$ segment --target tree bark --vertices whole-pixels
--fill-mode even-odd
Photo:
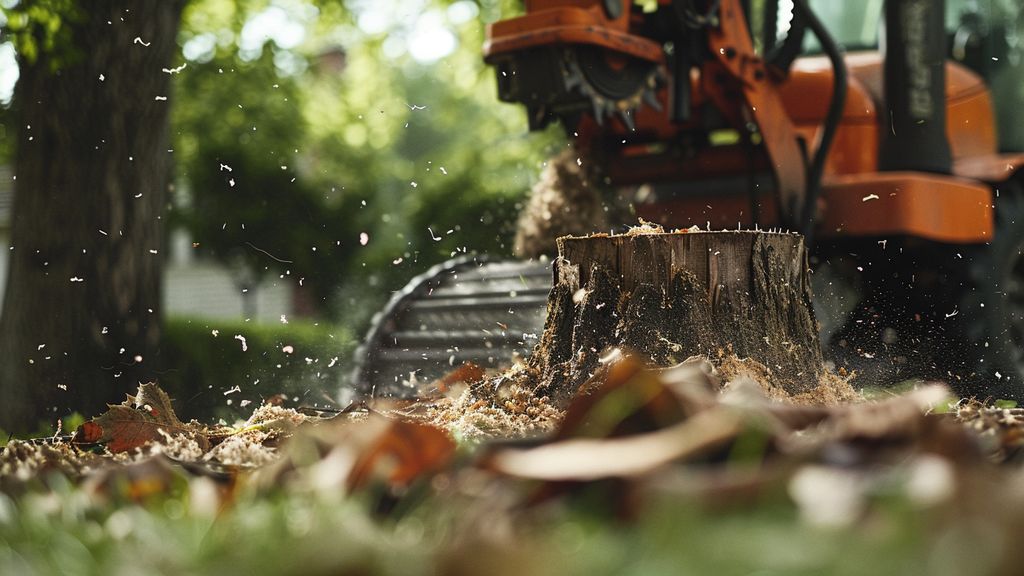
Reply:
[[[80,4],[79,14],[61,23],[71,29],[72,47],[59,54],[42,54],[32,62],[21,61],[14,103],[19,120],[9,274],[0,323],[0,428],[27,431],[72,411],[93,414],[158,373],[164,231],[163,222],[172,158],[168,135],[170,75],[163,70],[171,67],[183,0],[96,0]]]
[[[794,395],[817,388],[824,366],[812,307],[806,255],[802,237],[791,234],[755,232],[678,232],[674,233],[634,233],[611,236],[566,237],[558,239],[558,257],[554,264],[554,285],[548,299],[548,315],[542,341],[529,362],[546,393],[562,399],[571,395],[601,366],[602,356],[612,347],[630,350],[656,365],[672,365],[694,355],[705,355],[714,360],[729,354],[758,361],[767,367],[775,384]]]

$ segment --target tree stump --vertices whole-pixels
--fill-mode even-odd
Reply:
[[[694,355],[705,355],[713,360],[731,355],[753,359],[767,367],[774,384],[794,395],[817,388],[824,369],[816,323],[813,315],[806,253],[802,237],[795,234],[746,231],[728,232],[665,232],[640,229],[621,235],[600,235],[558,238],[558,257],[553,267],[554,285],[548,298],[548,315],[540,345],[530,360],[531,371],[541,379],[540,388],[557,399],[571,396],[602,364],[602,356],[612,347],[629,350],[657,365],[672,365]]]

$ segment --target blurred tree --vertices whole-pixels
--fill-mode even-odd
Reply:
[[[496,101],[493,72],[482,65],[483,20],[493,20],[512,0],[388,2],[291,0],[99,0],[23,0],[4,3],[8,37],[15,39],[21,74],[11,111],[17,131],[16,160],[17,185],[10,278],[0,330],[0,395],[0,428],[20,428],[71,408],[89,413],[154,373],[159,333],[161,264],[166,220],[180,222],[190,228],[197,250],[254,276],[277,273],[309,293],[319,309],[351,324],[366,320],[394,288],[432,264],[464,251],[508,252],[512,216],[542,161],[561,140],[556,134],[527,135],[521,111]],[[367,13],[387,16],[387,26],[367,26]],[[169,104],[174,103],[171,139],[166,130]],[[166,194],[170,172],[177,192]],[[426,59],[414,46],[436,51]],[[437,52],[437,37],[451,50]],[[418,39],[425,29],[441,36]]]
[[[175,78],[178,96],[173,121],[182,194],[175,194],[173,220],[189,227],[199,252],[258,274],[285,274],[312,294],[320,312],[353,325],[366,321],[390,293],[426,267],[464,251],[509,254],[514,214],[539,165],[561,138],[558,134],[527,135],[523,112],[496,99],[494,73],[482,63],[483,17],[495,18],[498,8],[494,2],[404,2],[409,13],[371,31],[361,25],[370,11],[389,12],[384,4],[276,0],[242,9],[226,0],[204,0],[191,3],[184,17],[182,39],[190,66]],[[425,20],[451,35],[452,51],[438,58],[418,60],[411,49],[416,31]],[[276,27],[261,37],[253,31],[270,16]],[[301,43],[279,32],[292,27],[303,29]]]
[[[171,166],[168,142],[169,82],[183,0],[94,0],[87,3],[70,0],[27,0],[6,4],[7,31],[15,40],[21,70],[14,97],[17,138],[14,166],[17,177],[12,219],[10,272],[0,322],[0,428],[23,431],[75,409],[92,414],[155,373],[161,314],[162,218]]]
[[[221,54],[204,63],[197,63],[178,81],[177,92],[184,102],[174,110],[183,193],[175,195],[172,221],[189,227],[198,252],[213,257],[255,284],[265,274],[289,274],[296,288],[305,291],[316,301],[325,301],[344,278],[346,262],[357,243],[351,236],[356,209],[354,197],[336,193],[327,183],[304,174],[307,122],[302,113],[303,95],[293,76],[278,76],[271,50],[250,61],[239,60],[237,53]]]

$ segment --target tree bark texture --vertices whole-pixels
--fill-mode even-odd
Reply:
[[[548,317],[540,345],[531,359],[531,367],[540,375],[542,388],[557,398],[572,394],[600,367],[602,357],[612,346],[630,350],[657,365],[671,365],[697,354],[716,359],[728,354],[756,360],[768,368],[775,383],[793,395],[817,388],[824,367],[813,313],[806,255],[802,237],[793,234],[746,232],[717,232],[635,233],[611,236],[566,237],[558,239],[558,257],[554,265],[554,285],[548,299]]]
[[[19,123],[15,163],[15,196],[13,204],[9,277],[0,318],[0,427],[9,430],[27,430],[73,411],[93,414],[158,373],[164,231],[162,217],[166,203],[172,157],[168,135],[170,75],[163,70],[172,66],[183,0],[95,0],[79,4],[81,13],[62,22],[71,28],[72,47],[60,55],[42,54],[32,62],[22,61],[14,102]]]

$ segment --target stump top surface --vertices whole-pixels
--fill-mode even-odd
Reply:
[[[719,236],[725,238],[733,238],[739,236],[757,237],[762,236],[796,238],[803,238],[798,232],[767,230],[705,230],[694,228],[665,231],[654,228],[637,227],[623,233],[611,234],[602,232],[581,236],[563,236],[557,239],[561,241],[575,241],[592,240],[604,238],[609,239],[619,239],[643,237],[663,237],[667,238],[684,237],[691,237],[696,235],[709,236]]]
[[[692,274],[699,283],[707,287],[723,286],[743,290],[750,289],[755,266],[775,266],[777,280],[783,280],[795,287],[801,287],[805,281],[804,274],[806,267],[803,237],[797,233],[744,230],[734,231],[685,231],[663,232],[648,227],[622,234],[600,234],[578,237],[567,236],[558,239],[559,258],[555,265],[556,279],[561,279],[567,275],[582,286],[586,285],[595,265],[614,278],[624,289],[631,290],[639,284],[669,285],[680,272]]]

